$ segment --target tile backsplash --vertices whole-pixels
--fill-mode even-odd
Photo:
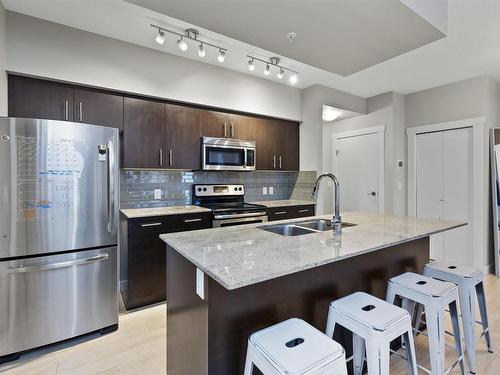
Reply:
[[[192,184],[244,184],[246,192],[245,197],[246,202],[254,201],[290,199],[309,199],[316,176],[316,171],[286,172],[264,172],[260,171],[250,172],[167,171],[151,171],[121,170],[120,175],[120,208],[136,208],[181,205],[191,204]],[[274,191],[273,195],[263,195],[263,186],[268,188],[272,186]],[[154,189],[161,189],[161,199],[154,199]]]

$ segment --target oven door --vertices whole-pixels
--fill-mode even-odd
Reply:
[[[217,215],[213,222],[213,227],[215,228],[220,227],[224,227],[240,225],[258,223],[263,223],[268,221],[267,215],[254,216],[242,217],[234,217],[237,215],[227,215],[227,218],[221,218],[217,219]]]

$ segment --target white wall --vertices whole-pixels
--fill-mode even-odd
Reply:
[[[6,69],[11,72],[43,77],[65,81],[187,102],[297,120],[301,120],[301,90],[296,88],[243,74],[222,68],[131,44],[12,12],[7,12]]]
[[[6,26],[5,28],[6,20],[6,12],[4,6],[0,0],[0,116],[7,116],[7,82],[5,70],[5,57],[6,53],[5,42]]]

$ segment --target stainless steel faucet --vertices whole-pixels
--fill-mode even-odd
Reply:
[[[340,213],[340,189],[339,182],[336,176],[331,173],[326,173],[319,176],[316,181],[313,190],[311,197],[316,199],[319,191],[320,181],[325,177],[329,177],[334,182],[335,188],[334,196],[335,206],[335,212],[332,221],[332,226],[335,233],[340,235],[342,232],[342,221]]]

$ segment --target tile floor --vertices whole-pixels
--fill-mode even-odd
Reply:
[[[110,375],[114,374],[125,375],[166,375],[166,321],[165,304],[120,315],[120,329],[116,332],[103,336],[92,336],[48,347],[23,356],[19,360],[0,367],[0,374],[5,375],[52,375],[56,374],[87,375]],[[496,350],[494,354],[488,353],[483,339],[479,344],[478,355],[478,375],[496,375],[500,373],[500,280],[490,274],[486,279],[486,289],[490,322],[494,343]],[[422,363],[427,362],[427,352],[425,336],[419,336],[416,343],[418,359]],[[392,355],[391,362],[391,374],[406,374],[406,362]],[[454,351],[447,351],[448,362],[451,362]],[[455,368],[452,374],[460,374],[459,368]],[[454,343],[450,337],[450,343]]]

